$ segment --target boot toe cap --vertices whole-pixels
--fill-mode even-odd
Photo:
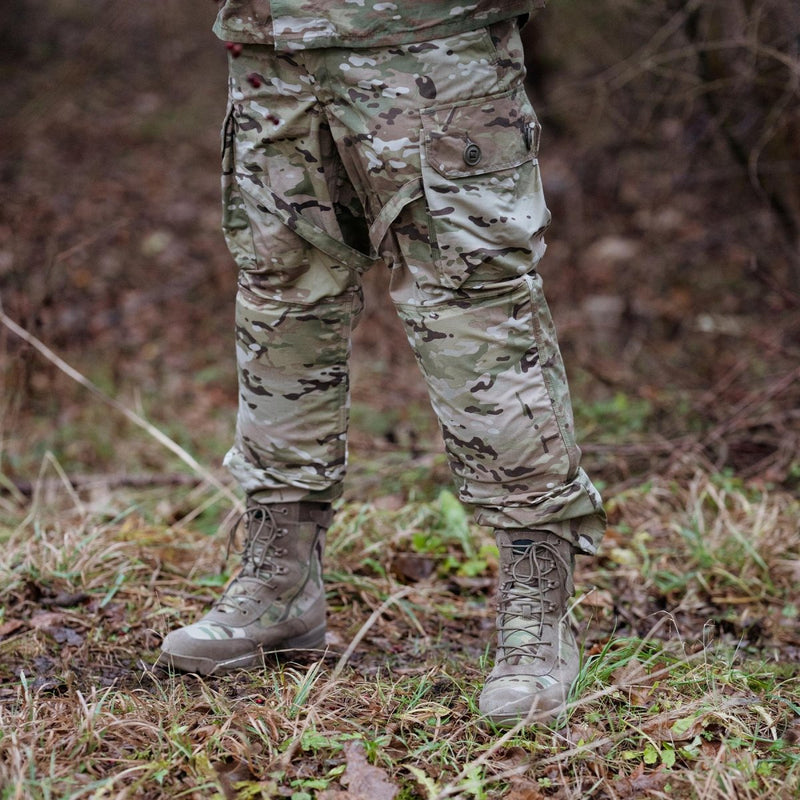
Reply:
[[[480,697],[479,708],[481,715],[498,726],[510,726],[527,719],[533,724],[540,722],[547,722],[555,718],[564,708],[566,698],[564,687],[559,683],[544,688],[537,680],[520,680],[519,676],[499,677],[487,683]]]
[[[224,629],[206,624],[197,624],[184,627],[169,633],[162,642],[161,653],[157,662],[158,665],[183,671],[207,675],[244,665],[257,656],[258,650],[256,643],[248,638],[232,636]]]

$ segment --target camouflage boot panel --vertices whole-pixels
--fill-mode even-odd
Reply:
[[[230,533],[229,553],[239,527],[245,528],[241,570],[212,609],[197,622],[173,631],[165,637],[158,663],[168,668],[207,675],[260,665],[266,652],[324,648],[326,624],[325,595],[322,574],[322,563],[325,535],[332,513],[329,505],[318,503],[295,503],[264,505],[251,503]]]
[[[240,572],[208,615],[205,620],[230,623],[230,612],[257,613],[261,624],[268,625],[283,620],[293,613],[307,613],[313,605],[319,605],[324,620],[324,598],[321,594],[322,584],[322,562],[326,530],[333,515],[328,505],[313,503],[263,504],[251,503],[229,535],[229,552],[233,545],[237,529],[245,525],[246,536],[241,555],[242,564]]]

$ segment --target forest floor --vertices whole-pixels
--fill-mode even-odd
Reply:
[[[231,331],[235,274],[218,229],[218,123],[225,100],[225,50],[207,34],[214,8],[200,15],[189,0],[134,12],[115,2],[104,20],[89,21],[79,3],[57,2],[59,26],[31,22],[26,52],[0,60],[3,157],[0,202],[0,364],[3,380],[0,402],[0,798],[178,797],[404,798],[792,798],[800,795],[800,624],[798,620],[800,481],[800,314],[777,257],[763,270],[736,232],[767,225],[761,216],[707,187],[721,177],[674,172],[684,142],[676,140],[674,120],[662,120],[659,143],[611,149],[572,129],[558,77],[539,107],[554,132],[541,157],[555,222],[542,271],[569,373],[585,466],[605,494],[610,524],[599,558],[579,561],[573,618],[583,645],[583,668],[564,725],[494,731],[475,712],[482,681],[491,663],[497,556],[488,531],[473,526],[451,492],[446,462],[422,381],[386,296],[386,275],[375,269],[364,279],[368,307],[354,340],[350,472],[326,553],[330,631],[325,652],[265,663],[265,670],[205,680],[162,674],[152,668],[161,638],[175,625],[196,617],[230,576],[223,533],[238,498],[219,464],[232,436],[236,397]]]

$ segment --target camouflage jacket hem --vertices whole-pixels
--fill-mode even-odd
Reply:
[[[215,34],[224,41],[271,45],[281,51],[289,51],[333,47],[359,48],[400,44],[431,40],[479,28],[514,17],[526,17],[545,5],[545,0],[475,0],[468,2],[455,0],[387,2],[376,0],[334,3],[328,0],[227,0],[220,9],[213,29]]]

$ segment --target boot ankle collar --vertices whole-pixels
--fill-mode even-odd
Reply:
[[[248,498],[247,509],[264,509],[266,514],[273,516],[274,520],[292,523],[314,522],[321,526],[326,528],[330,525],[333,514],[331,503],[325,503],[306,501],[300,501],[285,503],[262,503]]]

